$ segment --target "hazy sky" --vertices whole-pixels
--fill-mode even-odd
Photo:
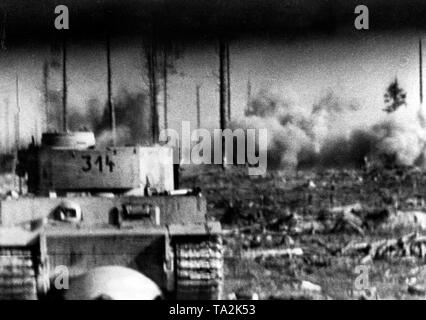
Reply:
[[[253,96],[259,89],[271,86],[280,88],[292,98],[296,97],[301,107],[310,107],[330,89],[339,97],[358,103],[362,107],[372,111],[371,118],[376,118],[382,114],[383,94],[390,81],[397,76],[408,95],[408,104],[417,104],[419,100],[418,71],[418,34],[413,31],[397,34],[364,34],[357,37],[316,37],[293,40],[255,39],[246,40],[242,39],[231,42],[231,92],[232,114],[237,117],[242,115],[247,102],[247,80],[251,80]],[[172,127],[178,127],[180,119],[195,121],[195,85],[201,84],[202,125],[210,127],[218,124],[218,92],[217,87],[218,59],[216,42],[183,47],[181,56],[174,62],[178,73],[169,77],[169,119]],[[23,134],[28,135],[35,125],[37,108],[42,107],[42,65],[45,57],[50,55],[49,48],[34,44],[29,48],[10,48],[0,53],[0,108],[4,111],[5,99],[9,99],[11,108],[15,106],[15,73],[19,79],[19,90],[23,121],[28,127]],[[89,42],[71,41],[68,50],[69,105],[83,110],[88,99],[96,97],[103,103],[106,99],[106,69],[104,43],[100,41]],[[115,93],[122,87],[134,92],[147,88],[142,76],[144,70],[140,39],[113,39],[112,56],[113,83]],[[61,88],[60,76],[51,78],[51,88]]]
[[[398,31],[379,29],[372,18],[372,30],[355,31],[353,27],[353,7],[342,5],[342,0],[314,2],[305,0],[298,15],[278,16],[273,19],[278,24],[296,20],[304,31],[297,35],[284,29],[272,34],[267,31],[251,36],[234,34],[230,42],[231,68],[231,100],[233,117],[242,116],[247,102],[247,80],[251,80],[253,97],[260,88],[271,86],[296,100],[301,108],[309,108],[330,90],[346,101],[353,101],[361,106],[360,119],[369,123],[383,116],[383,96],[386,86],[397,76],[402,86],[407,92],[409,105],[419,104],[418,68],[418,38],[424,35],[416,25],[416,21]],[[189,41],[176,41],[180,50],[180,56],[175,62],[177,73],[169,76],[169,122],[171,127],[178,128],[181,120],[191,120],[195,126],[195,88],[197,84],[201,85],[201,99],[202,125],[206,127],[217,127],[219,118],[218,67],[218,56],[217,43],[210,38],[194,38]],[[49,42],[24,27],[25,23],[20,23],[20,41],[11,41],[6,37],[6,50],[0,51],[0,111],[3,129],[5,120],[5,107],[8,102],[11,120],[16,103],[15,94],[15,78],[18,74],[23,138],[28,139],[41,124],[40,108],[44,105],[41,93],[42,83],[42,68],[44,60],[51,56]],[[104,31],[94,28],[95,35],[70,39],[68,43],[68,84],[70,108],[85,109],[87,100],[97,97],[103,104],[106,100],[106,69]],[[143,74],[142,36],[123,32],[112,38],[112,59],[113,85],[115,94],[123,87],[132,92],[139,92],[146,89]],[[320,26],[327,26],[329,11],[333,20],[347,19],[334,29],[317,32],[310,29],[320,19]],[[51,88],[61,89],[60,74],[51,77]],[[396,11],[392,11],[391,18],[401,22]],[[9,125],[12,133],[13,124],[10,119]],[[310,25],[307,32],[304,28],[304,24]],[[260,21],[258,17],[256,26],[261,26]],[[333,8],[330,3],[339,3]],[[375,11],[371,16],[379,16]],[[162,120],[162,110],[160,105],[160,115]],[[383,16],[380,21],[387,21]],[[46,13],[49,9],[44,5]]]

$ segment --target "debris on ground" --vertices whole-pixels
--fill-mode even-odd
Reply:
[[[365,254],[361,261],[362,262],[369,262],[376,259],[411,257],[416,257],[424,260],[426,256],[426,236],[422,236],[416,233],[410,233],[412,234],[405,235],[397,239],[388,239],[375,241],[371,243],[367,242],[355,243],[350,243],[342,249],[342,253],[346,254],[356,252],[360,252]]]
[[[387,166],[379,168],[372,166],[357,169],[341,168],[322,169],[270,170],[263,176],[249,176],[242,170],[235,168],[220,170],[208,166],[185,171],[182,186],[190,188],[200,185],[208,203],[209,215],[222,222],[225,232],[227,247],[226,293],[237,292],[242,285],[248,293],[257,292],[261,298],[280,299],[312,299],[329,297],[333,299],[375,299],[379,297],[385,299],[409,299],[424,298],[419,294],[426,283],[419,281],[426,278],[426,271],[413,274],[411,270],[425,266],[426,250],[425,234],[426,226],[426,172],[415,167]],[[355,290],[354,281],[357,276],[354,271],[359,264],[368,264],[370,285],[368,290]],[[300,287],[301,281],[308,281],[321,288],[321,294],[314,295],[309,291],[301,292]],[[288,249],[301,249],[302,255],[289,254]],[[417,278],[415,282],[406,283],[407,278]]]
[[[253,292],[248,292],[243,290],[239,290],[239,291],[228,294],[228,300],[259,300],[259,296],[257,293]]]
[[[382,225],[382,229],[387,229],[392,230],[400,228],[409,228],[421,230],[426,230],[426,212],[415,210],[417,211],[397,211],[395,215],[390,216],[388,220]]]
[[[300,290],[313,292],[320,293],[321,293],[322,289],[321,286],[320,286],[309,281],[307,281],[303,280],[300,284]]]
[[[375,287],[369,287],[368,289],[360,290],[353,290],[352,295],[353,295],[353,299],[358,300],[378,300],[379,298],[377,292],[377,288]]]
[[[341,207],[336,207],[331,209],[330,211],[334,216],[335,220],[335,224],[333,230],[335,232],[342,232],[346,231],[350,232],[353,231],[363,236],[365,234],[362,228],[363,222],[360,217],[357,216],[356,213],[360,213],[362,211],[362,207],[360,203],[355,203],[357,204]]]
[[[19,193],[17,191],[13,190],[10,190],[6,192],[6,200],[10,200],[13,199],[15,200],[19,198]]]
[[[409,294],[413,295],[424,296],[426,295],[426,287],[421,285],[416,284],[413,284],[409,285],[407,290]]]
[[[242,253],[242,257],[244,258],[251,259],[265,259],[269,258],[286,257],[292,258],[294,256],[302,256],[304,251],[300,248],[287,248],[285,249],[278,249],[256,250],[249,250]]]

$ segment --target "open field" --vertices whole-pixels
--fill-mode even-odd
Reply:
[[[225,227],[227,250],[226,258],[225,291],[226,295],[246,298],[256,294],[262,299],[357,299],[361,297],[379,299],[416,299],[425,297],[426,265],[426,245],[422,242],[414,246],[410,236],[424,241],[426,214],[423,199],[426,194],[426,175],[414,168],[399,169],[367,172],[359,170],[333,170],[303,171],[288,173],[278,171],[270,172],[264,177],[249,177],[242,168],[226,168],[186,168],[182,173],[184,187],[200,186],[208,200],[211,217],[222,221]],[[357,290],[357,277],[361,274],[362,266],[368,267],[368,283]],[[364,245],[364,250],[350,250],[351,246],[358,243]],[[383,239],[394,240],[385,244],[375,242]],[[373,252],[376,243],[380,244],[379,249]],[[286,253],[290,249],[294,250],[293,256]],[[303,254],[298,255],[298,251],[293,249],[301,249]]]

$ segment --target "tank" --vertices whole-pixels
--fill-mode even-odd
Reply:
[[[7,240],[0,237],[0,285],[1,299],[28,298],[44,299],[69,297],[87,299],[114,298],[114,293],[104,292],[105,279],[111,279],[111,286],[122,285],[116,291],[126,291],[126,283],[140,283],[137,288],[129,288],[142,296],[139,289],[150,291],[156,285],[163,298],[178,299],[221,299],[223,283],[223,252],[220,222],[208,221],[206,201],[199,189],[175,189],[176,175],[173,158],[173,149],[165,146],[130,146],[97,148],[93,133],[89,132],[43,134],[41,145],[31,144],[18,154],[17,175],[26,179],[28,191],[25,196],[0,202],[0,234],[8,234]],[[136,273],[142,275],[134,281],[118,281],[124,276]],[[23,241],[22,233],[31,233],[31,240]],[[78,296],[79,289],[75,286],[83,286],[85,295]],[[26,290],[25,283],[31,283]]]

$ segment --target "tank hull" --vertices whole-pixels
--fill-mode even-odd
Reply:
[[[46,297],[67,296],[63,291],[68,289],[63,285],[62,277],[69,277],[71,287],[73,278],[88,279],[102,277],[96,272],[113,268],[130,268],[144,274],[160,288],[166,297],[192,299],[220,299],[223,274],[223,254],[220,223],[207,221],[207,205],[198,188],[177,190],[176,150],[165,146],[113,146],[97,149],[93,133],[88,132],[43,134],[41,146],[33,144],[18,152],[17,174],[26,180],[28,193],[20,199],[0,202],[0,227],[7,228],[28,224],[32,221],[45,221],[40,236],[45,242],[43,249],[50,269],[42,268],[44,278],[50,279],[51,289]],[[17,258],[12,254],[4,255],[5,266],[12,265]],[[29,267],[36,275],[39,268],[36,263]],[[0,267],[0,285],[5,274]],[[18,278],[17,283],[24,281],[18,274],[12,274]],[[23,267],[28,261],[18,259]],[[89,292],[96,289],[94,285],[87,288]],[[18,252],[27,252],[25,246]]]
[[[160,197],[118,197],[114,198],[86,197],[64,198],[30,198],[0,202],[0,223],[4,226],[12,226],[43,218],[47,221],[43,229],[49,266],[49,276],[53,290],[57,291],[63,288],[55,288],[55,278],[62,275],[57,272],[66,267],[67,275],[71,279],[97,267],[108,266],[122,266],[131,268],[144,274],[158,285],[166,297],[174,299],[220,299],[223,274],[223,263],[219,223],[205,221],[205,198],[190,196]],[[83,220],[77,224],[59,221],[55,217],[54,212],[64,201],[73,202],[81,208]],[[157,218],[150,214],[124,219],[117,225],[113,214],[130,205],[134,207],[146,206],[156,208]]]

